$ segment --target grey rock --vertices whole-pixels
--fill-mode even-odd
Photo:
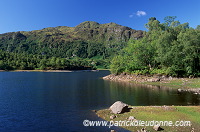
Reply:
[[[161,129],[162,128],[158,125],[154,125],[156,126],[153,126],[153,129],[156,131],[160,131]]]
[[[91,111],[96,113],[98,111],[95,110],[93,110]]]
[[[147,79],[147,82],[159,82],[160,80],[160,78],[150,78],[152,79]]]
[[[114,114],[118,114],[123,113],[127,111],[128,111],[128,105],[120,101],[115,102],[111,107],[110,105],[110,109]]]
[[[145,128],[142,128],[140,132],[147,132],[149,131],[145,130]]]
[[[116,116],[115,115],[111,115],[110,118],[112,120],[116,118]]]
[[[185,90],[179,89],[178,88],[178,92],[183,92]]]
[[[128,119],[128,121],[134,121],[136,118],[132,116],[131,115]]]

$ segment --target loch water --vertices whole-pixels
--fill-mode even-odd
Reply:
[[[189,93],[179,93],[175,90],[168,88],[163,88],[154,86],[136,85],[132,83],[113,82],[101,79],[101,77],[108,75],[109,71],[90,72],[80,71],[74,72],[0,72],[0,132],[74,132],[94,132],[109,131],[112,129],[119,131],[128,131],[121,128],[113,127],[109,128],[107,127],[84,127],[82,122],[86,119],[91,120],[103,120],[98,118],[92,110],[97,110],[107,108],[116,101],[120,100],[128,104],[135,106],[160,105],[200,105],[200,96]]]

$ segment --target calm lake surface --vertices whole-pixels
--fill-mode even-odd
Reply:
[[[67,72],[63,73],[43,72],[0,72],[0,132],[13,132],[17,131],[40,132],[82,132],[110,131],[110,129],[106,127],[84,127],[82,123],[84,119],[93,120],[101,120],[90,110],[107,108],[116,101],[120,100],[128,104],[140,106],[143,105],[200,105],[200,96],[188,93],[179,93],[171,89],[165,89],[157,87],[149,87],[136,85],[128,83],[121,83],[106,81],[99,78],[109,74],[109,71],[101,71],[97,72]],[[111,128],[120,131],[127,131],[120,128],[115,128]]]

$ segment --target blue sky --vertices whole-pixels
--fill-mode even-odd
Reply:
[[[165,16],[177,16],[177,20],[178,20],[182,23],[189,22],[191,27],[195,28],[198,25],[200,25],[200,0],[2,0],[0,3],[0,33],[10,32],[15,31],[28,31],[41,29],[46,27],[67,26],[73,27],[84,21],[95,21],[101,23],[106,23],[113,22],[136,29],[141,30],[145,30],[144,24],[148,22],[148,18],[155,17],[162,22]]]

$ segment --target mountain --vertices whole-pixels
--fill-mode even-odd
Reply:
[[[3,51],[18,53],[24,53],[41,55],[45,55],[48,57],[55,57],[68,58],[76,56],[83,58],[91,58],[97,56],[102,56],[106,58],[113,55],[125,46],[127,41],[131,39],[137,39],[143,37],[144,32],[139,30],[135,30],[128,27],[119,25],[115,23],[100,24],[96,22],[86,21],[74,27],[61,26],[45,28],[41,30],[28,31],[28,32],[23,31],[15,32],[11,32],[3,34],[0,34],[0,49]]]

